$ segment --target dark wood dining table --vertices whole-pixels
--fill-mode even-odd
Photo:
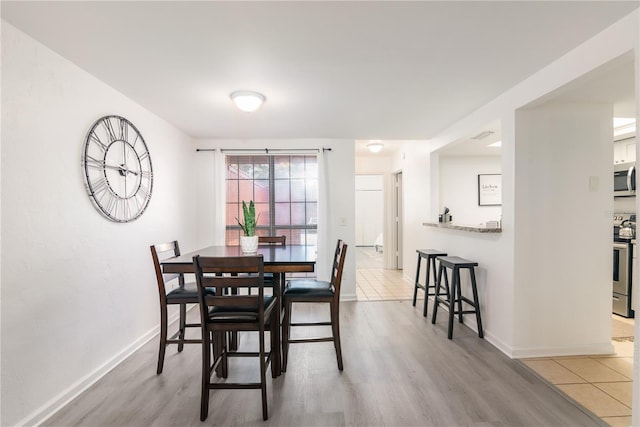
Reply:
[[[284,246],[267,245],[258,247],[257,253],[263,256],[265,272],[273,273],[274,279],[274,295],[278,301],[279,308],[281,308],[284,283],[283,277],[287,273],[312,272],[315,270],[316,256],[316,246],[306,245],[288,245]],[[193,257],[197,255],[204,257],[228,257],[244,255],[239,246],[210,246],[175,257],[166,259],[161,262],[164,273],[194,273]],[[279,357],[275,362],[276,375],[281,375],[282,362]],[[278,316],[278,342],[281,342],[280,316]]]

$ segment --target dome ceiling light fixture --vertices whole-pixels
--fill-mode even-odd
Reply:
[[[372,153],[377,153],[381,151],[384,145],[381,140],[375,140],[365,145]]]
[[[253,91],[248,91],[242,90],[240,91],[235,91],[230,94],[230,97],[237,107],[241,110],[245,112],[253,112],[259,109],[261,105],[265,102],[266,98],[263,94]]]

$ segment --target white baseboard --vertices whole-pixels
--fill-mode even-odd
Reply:
[[[341,293],[340,297],[340,301],[357,301],[357,296],[355,293],[349,294]]]
[[[20,421],[16,426],[38,426],[44,422],[111,371],[144,345],[159,334],[159,324],[146,333],[131,344],[122,350],[102,365],[80,379],[44,404],[39,408]],[[170,325],[179,320],[179,312],[170,317],[169,322]]]
[[[613,354],[615,350],[613,345],[610,341],[602,343],[595,343],[583,345],[556,346],[552,347],[513,348],[512,358],[520,359],[521,358],[546,357],[568,356],[581,355],[602,355]]]

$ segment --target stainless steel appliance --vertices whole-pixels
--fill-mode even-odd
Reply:
[[[635,162],[630,162],[626,163],[614,164],[614,197],[622,197],[635,196],[636,191],[635,178]]]
[[[613,313],[626,317],[634,317],[634,311],[631,307],[632,293],[632,281],[633,247],[632,242],[635,242],[635,229],[636,215],[633,213],[620,213],[614,214],[613,223],[614,227],[613,250],[613,300],[612,309]],[[627,231],[631,228],[631,232]]]

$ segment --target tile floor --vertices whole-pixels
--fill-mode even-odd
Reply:
[[[633,320],[613,316],[612,334],[615,353],[611,355],[575,356],[523,359],[521,361],[550,383],[600,418],[612,427],[626,427],[631,425],[632,380],[634,343],[633,338]],[[402,270],[382,269],[382,254],[371,247],[356,247],[356,292],[359,301],[394,300],[409,300],[413,298],[413,283],[403,279]],[[418,300],[423,298],[424,292],[418,292]]]
[[[573,356],[545,358],[522,359],[522,362],[560,390],[613,427],[623,426],[628,427],[631,423],[633,356],[634,349],[632,320],[624,319],[614,316],[614,337],[612,342],[615,348],[615,353],[611,355]],[[626,332],[624,323],[628,323]],[[615,337],[616,333],[621,336]]]
[[[394,300],[407,300],[413,298],[413,284],[403,279],[403,270],[384,269],[382,260],[383,254],[377,251],[372,247],[356,247],[356,293],[359,301]],[[418,298],[422,298],[424,293],[418,292]]]

